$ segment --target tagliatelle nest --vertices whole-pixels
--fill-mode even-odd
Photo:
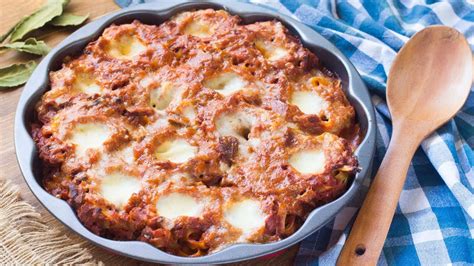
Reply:
[[[45,93],[36,108],[38,120],[33,126],[33,134],[44,168],[44,186],[52,194],[67,201],[75,210],[82,223],[94,233],[112,239],[145,241],[167,252],[183,256],[201,256],[235,243],[249,242],[262,243],[280,240],[292,234],[314,208],[335,199],[344,192],[357,167],[357,159],[352,155],[360,137],[353,108],[346,99],[337,76],[320,66],[317,57],[308,50],[278,21],[258,22],[246,25],[224,11],[202,10],[182,13],[158,26],[139,23],[109,26],[97,40],[88,44],[81,55],[66,59],[61,69],[50,73],[51,89]]]

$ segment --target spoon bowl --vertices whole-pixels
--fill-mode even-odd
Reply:
[[[452,28],[444,26],[433,26],[419,32],[401,49],[393,64],[389,74],[387,86],[387,100],[394,124],[405,120],[411,123],[416,123],[424,127],[422,131],[426,133],[422,138],[454,116],[464,103],[469,93],[469,89],[472,79],[472,58],[469,46],[462,34]]]
[[[472,55],[468,44],[463,35],[454,29],[443,26],[433,26],[420,31],[409,40],[399,52],[390,70],[387,87],[387,98],[393,126],[392,135],[388,149],[361,208],[348,238],[342,250],[337,265],[376,265],[389,229],[405,181],[408,168],[412,157],[423,139],[455,115],[467,99],[472,81]]]

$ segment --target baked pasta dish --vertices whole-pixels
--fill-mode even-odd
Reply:
[[[313,209],[336,198],[344,192],[358,168],[354,153],[360,138],[354,110],[344,94],[339,77],[321,66],[317,57],[310,51],[277,20],[244,24],[238,17],[221,10],[208,9],[181,13],[159,25],[147,25],[137,21],[127,24],[109,26],[98,39],[88,44],[80,54],[65,58],[61,68],[50,73],[50,88],[36,105],[36,120],[32,126],[32,132],[43,167],[43,186],[49,193],[69,203],[84,226],[94,233],[110,239],[144,241],[166,252],[181,256],[202,256],[236,243],[265,243],[280,240],[294,233]]]

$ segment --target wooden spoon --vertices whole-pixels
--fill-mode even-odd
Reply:
[[[390,70],[387,87],[387,97],[389,109],[392,117],[393,131],[390,144],[350,233],[337,262],[338,265],[375,265],[378,260],[385,240],[403,187],[410,162],[417,148],[425,137],[453,117],[465,102],[469,92],[472,80],[472,55],[467,42],[460,32],[445,26],[433,26],[425,29],[414,35],[403,47],[398,54]]]

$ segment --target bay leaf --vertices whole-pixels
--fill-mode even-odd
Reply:
[[[0,88],[13,87],[23,84],[27,81],[30,76],[35,68],[37,64],[35,61],[28,61],[30,62],[19,64],[15,64],[8,66],[4,68],[0,68]]]
[[[28,16],[24,17],[14,25],[4,34],[0,36],[0,43],[1,43],[6,39],[8,38],[18,25],[22,23],[22,22],[28,18]]]
[[[37,40],[33,38],[29,38],[23,42],[16,42],[0,45],[0,52],[3,50],[9,49],[13,49],[18,51],[39,55],[46,55],[49,51],[50,49],[44,41],[37,41]]]
[[[58,26],[76,26],[81,24],[85,21],[86,21],[89,15],[88,14],[84,16],[75,15],[70,13],[63,13],[63,14],[59,16],[54,18],[50,23],[51,25]]]
[[[7,39],[10,34],[12,33],[15,28],[16,25],[11,28],[4,34],[0,36],[0,43],[1,43],[6,39]]]
[[[18,23],[15,26],[13,30],[10,34],[10,41],[15,42],[13,41],[21,40],[25,35],[34,30],[40,28],[50,21],[54,18],[61,15],[63,11],[63,7],[70,2],[67,0],[49,0],[46,5],[39,9],[29,16],[23,19]]]
[[[59,0],[62,2],[63,8],[65,8],[70,2],[70,0]]]

